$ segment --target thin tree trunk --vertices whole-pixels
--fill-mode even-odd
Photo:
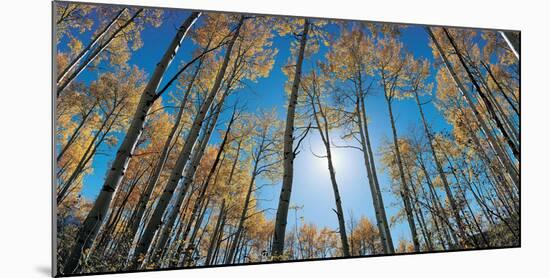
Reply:
[[[432,241],[430,233],[428,232],[426,223],[421,207],[417,205],[419,202],[418,196],[415,187],[410,169],[409,169],[407,165],[405,168],[407,169],[407,174],[411,188],[413,199],[412,197],[413,202],[411,202],[412,208],[415,213],[417,218],[419,221],[419,225],[425,241],[428,251],[432,251],[434,250]]]
[[[415,90],[414,94],[417,105],[418,106],[425,133],[428,140],[429,146],[438,172],[443,184],[445,192],[451,206],[456,223],[457,223],[459,235],[466,240],[464,228],[456,203],[446,176],[443,170],[442,164],[437,156],[435,148],[433,144],[434,139],[430,131],[425,118],[422,106],[419,99],[418,92]]]
[[[512,139],[511,136],[498,116],[495,111],[490,101],[487,97],[482,91],[478,83],[475,79],[465,61],[457,46],[456,45],[454,40],[446,28],[443,27],[443,29],[456,54],[457,55],[462,66],[465,70],[470,80],[473,84],[482,100],[489,114],[495,122],[498,128],[506,140],[507,143],[515,157],[519,160],[520,155],[519,150]]]
[[[130,126],[113,162],[100,192],[92,208],[79,231],[74,245],[68,257],[63,269],[63,274],[68,274],[75,273],[83,252],[91,247],[111,202],[112,196],[124,176],[126,169],[135,147],[142,133],[146,118],[155,96],[155,91],[159,84],[166,69],[172,60],[188,31],[200,15],[200,12],[193,12],[185,21],[180,28],[161,60],[157,65],[153,74],[142,95]]]
[[[82,120],[74,131],[70,138],[57,156],[56,160],[59,164],[60,159],[62,158],[64,154],[75,141],[78,137],[82,128],[91,114],[94,110],[94,109],[97,105],[97,101],[82,117]]]
[[[93,52],[88,56],[86,60],[81,63],[79,67],[72,71],[70,75],[64,78],[66,82],[61,82],[61,78],[57,83],[57,89],[56,94],[59,98],[60,93],[68,87],[74,80],[89,64],[93,62],[98,55],[103,52],[116,36],[124,29],[135,20],[136,17],[143,12],[143,8],[141,8],[123,25],[116,30],[109,38],[108,40],[101,45]]]
[[[369,183],[371,186],[371,196],[372,194],[374,208],[380,235],[383,243],[384,252],[387,254],[394,254],[394,249],[393,242],[386,214],[383,200],[377,175],[373,152],[371,146],[365,107],[364,96],[359,96],[359,107],[360,111],[359,114],[360,118],[359,120],[361,136],[361,140],[363,151],[364,153],[366,148],[368,155],[364,155],[365,164],[367,169],[368,176],[373,178],[369,178]]]
[[[490,104],[496,109],[496,113],[502,120],[504,127],[511,138],[515,147],[519,149],[519,141],[518,137],[519,133],[516,127],[505,112],[501,104],[498,100],[494,95],[483,75],[477,65],[472,65],[473,70],[478,77],[482,87],[485,91]],[[471,61],[470,64],[474,64]]]
[[[284,169],[282,186],[275,220],[275,224],[272,248],[272,255],[274,260],[280,260],[284,254],[285,235],[286,231],[287,219],[292,187],[293,177],[293,164],[295,156],[293,147],[294,140],[293,133],[294,129],[295,113],[297,102],[304,56],[310,24],[309,19],[304,19],[304,25],[300,43],[292,87],[289,99],[284,137],[284,155],[283,164]]]
[[[212,257],[216,243],[218,240],[218,238],[220,231],[222,223],[222,219],[224,218],[225,210],[225,199],[223,199],[222,202],[217,220],[209,246],[205,263],[206,266],[211,264]]]
[[[147,204],[164,167],[170,152],[173,143],[178,131],[188,98],[193,87],[196,78],[200,70],[203,59],[201,59],[194,72],[181,101],[179,106],[179,110],[171,130],[164,144],[163,149],[152,174],[150,175],[144,191],[139,200],[138,205],[138,209],[134,218],[130,226],[130,230],[129,231],[131,235],[135,235],[140,223]]]
[[[120,19],[123,14],[128,8],[122,8],[117,14],[111,21],[110,23],[105,26],[85,48],[81,50],[79,54],[62,70],[57,79],[58,86],[60,83],[67,75],[82,59],[97,43],[100,40],[105,36],[115,23]]]
[[[227,218],[227,214],[224,214],[224,216],[222,219],[222,220],[218,236],[218,240],[215,243],[215,248],[212,256],[212,260],[210,264],[215,265],[217,264],[222,242],[223,242],[224,228],[226,224]]]
[[[261,154],[262,156],[263,146],[265,141],[265,137],[263,137],[259,149],[258,153],[256,153],[255,158],[254,164],[250,181],[248,186],[247,193],[245,199],[243,208],[235,234],[236,239],[241,235],[247,215],[249,204],[258,170],[258,163],[259,165]],[[230,246],[228,256],[226,257],[225,264],[230,264],[234,259],[238,241],[234,240]]]
[[[148,169],[144,169],[136,178],[135,176],[129,186],[128,190],[123,199],[120,205],[117,210],[112,213],[106,223],[102,236],[96,245],[94,252],[98,253],[103,253],[103,252],[107,246],[103,244],[107,239],[109,237],[113,238],[112,233],[117,226],[126,205],[130,196],[143,176],[144,176]]]
[[[187,170],[186,179],[182,185],[175,205],[173,210],[167,217],[166,223],[159,233],[158,238],[160,248],[164,245],[175,220],[188,187],[199,163],[205,148],[220,111],[223,100],[223,96],[215,112],[212,119],[212,124],[205,132],[203,141],[199,143],[197,151],[192,163]],[[161,212],[156,210],[163,199],[162,195],[155,209],[155,212],[148,223],[142,238],[140,240],[130,266],[131,269],[137,268],[143,263],[139,257],[144,257],[150,246],[155,233],[160,227],[163,214],[173,194],[173,189],[170,193],[169,199],[166,194],[166,187],[163,194],[166,199]],[[211,171],[208,176],[205,182],[204,188],[202,189],[194,208],[186,230],[184,236],[185,240],[190,229],[190,226],[196,217],[200,204],[202,204],[210,180],[216,168],[225,145],[227,141],[227,137],[230,131],[235,118],[235,111],[234,111],[219,151]],[[154,254],[154,247],[151,253]]]
[[[500,34],[506,42],[511,50],[518,60],[520,59],[520,38],[513,33],[515,32],[507,31],[499,31]]]
[[[435,233],[437,236],[444,251],[446,248],[446,243],[450,242],[450,240],[448,237],[446,242],[444,238],[445,236],[442,232],[440,228],[439,223],[434,211],[436,211],[435,206],[432,201],[432,204],[430,204],[430,200],[423,185],[421,184],[420,183],[420,187],[423,199],[427,201],[425,206],[428,210],[432,217],[433,225],[435,228]],[[433,240],[432,241],[432,246],[435,251],[435,246]],[[425,177],[427,183],[429,181],[429,177]]]
[[[193,256],[192,255],[197,248],[198,244],[193,243],[195,242],[195,241],[202,224],[207,209],[211,199],[207,199],[199,216],[196,222],[192,233],[188,241],[189,241],[190,246],[192,246],[192,250],[189,254],[189,256]]]
[[[490,70],[490,66],[483,62],[481,62],[483,66],[487,71],[492,80],[495,84],[512,109],[513,109],[517,116],[519,116],[519,110],[516,103],[514,103],[507,94],[502,87],[500,83],[501,82],[498,82],[491,69]]]
[[[211,218],[212,214],[213,207],[208,214],[208,216],[205,223],[200,235],[197,241],[197,245],[196,243],[197,249],[196,247],[194,251],[196,254],[200,254],[200,252],[199,248],[201,248],[202,241],[206,233],[206,229],[208,226],[212,217]]]
[[[394,146],[396,159],[399,171],[401,186],[401,191],[403,199],[405,209],[411,234],[415,252],[420,252],[420,245],[418,239],[414,217],[410,200],[410,192],[406,182],[401,154],[399,149],[398,140],[395,124],[392,108],[391,101],[387,96],[386,98],[387,104],[390,117],[393,139]]]
[[[438,231],[443,234],[447,243],[450,247],[450,249],[455,249],[453,242],[446,231],[445,227],[441,227],[442,231],[440,229],[439,224],[437,219],[440,218],[443,222],[447,222],[445,212],[442,207],[435,193],[435,190],[430,177],[423,160],[421,154],[418,157],[419,164],[424,174],[432,202],[434,206],[433,210],[430,210],[435,224]],[[457,242],[456,238],[455,242]],[[444,247],[445,250],[445,246]]]
[[[511,162],[507,159],[505,154],[502,148],[499,143],[493,136],[490,129],[487,126],[484,120],[476,108],[474,103],[470,96],[452,68],[452,66],[443,51],[440,45],[435,36],[429,27],[425,27],[435,45],[439,53],[445,64],[448,71],[455,83],[458,89],[461,93],[468,104],[471,108],[478,123],[483,131],[486,135],[488,140],[492,146],[496,153],[497,158],[505,168],[513,181],[515,186],[519,189],[519,178],[515,169]]]
[[[481,81],[485,84],[484,87],[486,88],[487,96],[490,101],[494,106],[502,119],[505,128],[510,136],[515,147],[519,150],[519,131],[516,127],[516,126],[510,119],[506,114],[501,104],[495,97],[488,87],[488,86],[484,80]]]
[[[239,34],[240,28],[242,26],[244,18],[241,17],[234,34],[226,50],[225,56],[221,66],[217,74],[213,85],[199,112],[194,121],[183,148],[171,173],[167,183],[148,224],[136,248],[132,261],[133,261],[129,267],[130,270],[138,269],[142,262],[143,258],[139,258],[145,255],[150,245],[154,235],[161,223],[161,219],[176,188],[182,176],[183,170],[189,159],[192,150],[197,138],[206,114],[210,107],[221,85],[222,80],[225,74],[231,55],[233,46]]]
[[[92,139],[88,146],[86,150],[75,169],[67,181],[63,185],[57,197],[57,203],[58,207],[61,204],[71,191],[69,191],[71,186],[80,176],[84,170],[86,166],[95,154],[98,148],[103,142],[110,131],[113,125],[118,117],[120,110],[115,115],[115,111],[113,110],[106,116],[100,127]],[[113,119],[110,118],[114,115]]]
[[[168,214],[163,222],[159,235],[159,247],[163,248],[167,241],[173,226],[183,204],[183,201],[187,193],[187,190],[194,179],[195,171],[198,167],[203,156],[213,131],[217,123],[217,120],[221,110],[222,103],[218,103],[209,119],[205,129],[198,141],[198,146],[192,156],[191,163],[185,172],[181,186],[180,185],[180,190],[174,203],[173,208]],[[157,250],[157,252],[164,252],[164,250]]]
[[[183,255],[180,261],[183,263],[182,268],[187,263],[190,258],[188,257],[192,254],[193,244],[193,239],[187,239],[192,228],[194,223],[195,228],[193,229],[197,230],[199,225],[198,222],[200,220],[194,221],[197,217],[202,212],[204,206],[204,210],[209,204],[211,199],[205,196],[206,190],[202,190],[200,195],[196,201],[191,215],[189,220],[183,233],[181,241],[183,242],[179,249],[182,251]],[[178,256],[181,254],[178,252]]]
[[[467,199],[466,194],[459,184],[459,179],[456,173],[456,172],[455,168],[451,165],[452,170],[454,175],[457,182],[458,189],[463,198],[469,213],[471,214],[472,218],[472,220],[476,228],[478,233],[485,244],[486,247],[490,247],[489,242],[485,234],[484,234],[480,224],[477,220],[473,210]],[[474,235],[471,236],[476,240]],[[447,156],[447,160],[449,160],[450,162],[450,160]],[[483,212],[483,208],[479,208],[482,210]]]
[[[330,145],[329,128],[327,121],[328,121],[327,117],[323,109],[319,99],[319,93],[316,89],[315,79],[314,81],[313,88],[313,92],[310,96],[311,104],[315,121],[321,138],[325,148],[330,178],[335,200],[336,208],[335,212],[337,215],[339,226],[339,233],[344,257],[349,257],[350,255],[349,246],[345,226],[344,214],[342,208],[341,199],[335,173]],[[319,113],[322,118],[322,124],[318,114]]]
[[[465,124],[464,126],[473,142],[476,149],[478,153],[481,157],[486,166],[490,170],[492,178],[497,179],[501,181],[508,193],[509,191],[509,187],[513,187],[509,183],[505,176],[506,169],[497,168],[497,166],[494,166],[492,162],[493,162],[483,148],[479,139],[477,135],[473,129],[469,124]],[[465,112],[460,109],[461,113],[465,118]],[[513,196],[510,191],[510,197],[513,201],[514,200]],[[509,175],[511,179],[511,175],[509,174]]]

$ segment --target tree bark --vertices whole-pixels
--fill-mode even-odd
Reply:
[[[164,247],[179,213],[184,199],[190,186],[194,179],[195,171],[198,167],[203,156],[213,131],[217,123],[218,118],[222,108],[223,100],[218,104],[213,114],[208,121],[206,128],[198,142],[198,146],[192,156],[191,163],[185,172],[179,192],[176,199],[172,210],[168,214],[163,222],[159,235],[158,245],[159,249]],[[164,250],[157,250],[157,252],[164,252]]]
[[[493,106],[487,96],[483,92],[480,87],[478,83],[471,72],[463,57],[455,43],[454,39],[450,34],[444,26],[443,29],[456,54],[457,55],[462,66],[465,70],[469,78],[482,100],[488,112],[491,117],[495,122],[499,130],[505,138],[507,143],[515,157],[519,160],[520,153],[518,147],[513,143],[512,136],[504,126],[501,120],[496,113]]]
[[[127,166],[132,155],[135,147],[142,133],[146,118],[154,99],[156,89],[160,83],[162,77],[177,51],[188,31],[200,15],[200,12],[194,12],[184,21],[161,60],[157,65],[153,74],[142,95],[130,126],[118,151],[116,157],[108,171],[107,176],[100,192],[92,208],[79,231],[74,245],[68,257],[63,269],[64,274],[73,274],[79,264],[82,253],[91,247],[99,230],[111,202],[113,193],[120,183],[126,171]]]
[[[373,203],[375,210],[375,214],[380,235],[384,251],[387,254],[394,254],[394,249],[393,242],[386,215],[385,208],[377,176],[375,163],[368,131],[368,124],[366,114],[364,96],[360,95],[358,99],[357,107],[359,120],[358,119],[361,136],[361,141],[364,160],[367,170]]]
[[[341,200],[334,167],[332,159],[332,155],[330,143],[329,128],[327,116],[323,110],[319,97],[320,92],[317,92],[316,87],[315,72],[314,77],[313,91],[310,95],[311,104],[315,121],[321,138],[325,148],[328,167],[330,178],[335,200],[337,217],[339,225],[339,233],[344,257],[350,257],[349,245],[346,232],[344,216]],[[322,122],[318,115],[319,113],[322,119]]]
[[[448,71],[456,85],[458,89],[472,110],[477,121],[483,131],[487,137],[490,144],[496,152],[496,156],[499,161],[504,167],[507,171],[511,178],[515,186],[519,189],[519,178],[516,171],[514,167],[508,159],[499,143],[493,136],[490,130],[482,117],[479,112],[476,108],[474,103],[470,96],[456,74],[452,68],[452,66],[447,58],[435,36],[429,27],[425,27],[435,45],[440,55],[443,60]]]
[[[141,8],[123,25],[116,30],[107,40],[107,41],[102,44],[93,52],[88,56],[86,60],[81,63],[79,67],[72,71],[72,73],[64,78],[67,81],[63,82],[59,82],[63,80],[61,78],[57,83],[57,89],[56,94],[59,98],[60,93],[68,87],[74,80],[88,65],[94,61],[97,56],[107,48],[107,47],[117,35],[119,33],[135,20],[136,17],[143,12],[143,8]]]
[[[242,26],[244,18],[241,17],[233,36],[226,50],[225,56],[221,66],[217,74],[213,85],[198,114],[195,118],[186,140],[183,148],[179,156],[174,168],[171,173],[167,183],[148,224],[137,246],[129,270],[138,269],[144,259],[140,257],[145,255],[152,241],[154,234],[160,225],[161,219],[176,188],[182,176],[183,170],[189,159],[192,150],[195,144],[205,117],[221,85],[222,80],[225,74],[231,55],[233,46],[239,34],[240,28]]]
[[[399,149],[398,140],[395,124],[392,108],[391,101],[387,96],[386,98],[387,104],[390,117],[393,139],[394,149],[400,177],[401,187],[401,191],[406,212],[409,226],[415,251],[416,252],[420,252],[420,245],[418,239],[414,217],[410,201],[410,192],[406,182],[401,154]]]
[[[117,14],[111,21],[111,22],[104,27],[86,47],[80,51],[80,52],[62,71],[59,75],[57,79],[58,86],[60,83],[67,75],[82,59],[97,43],[100,40],[105,36],[115,23],[120,19],[123,14],[128,8],[122,8]]]
[[[293,178],[293,164],[295,156],[293,145],[294,140],[293,133],[294,129],[295,113],[297,102],[301,76],[302,67],[310,24],[309,19],[304,19],[304,25],[300,43],[292,87],[289,99],[284,137],[284,155],[283,164],[284,169],[282,186],[275,220],[275,224],[272,248],[272,255],[274,260],[280,260],[284,253],[284,248],[288,211],[291,194]]]
[[[149,177],[145,189],[138,202],[138,208],[135,215],[132,220],[129,231],[129,235],[135,235],[141,222],[146,206],[148,202],[167,160],[179,128],[187,100],[199,71],[202,63],[202,58],[200,63],[197,67],[189,84],[183,98],[180,103],[179,107],[179,111],[177,115],[173,126],[164,144],[162,152],[155,166],[154,171]]]
[[[441,162],[437,156],[435,148],[433,144],[434,139],[430,131],[425,118],[422,106],[419,98],[418,93],[415,89],[414,94],[415,98],[419,111],[423,125],[426,136],[428,140],[429,145],[432,156],[438,172],[443,184],[445,192],[451,206],[452,211],[456,222],[458,227],[459,235],[464,239],[466,239],[466,234],[464,230],[464,225],[460,216],[458,208],[446,176],[443,169]]]

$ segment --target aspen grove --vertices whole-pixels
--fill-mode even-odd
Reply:
[[[306,18],[144,8],[72,3],[54,3],[55,85],[55,155],[56,261],[58,274],[93,273],[349,257],[520,246],[520,57],[519,32]]]

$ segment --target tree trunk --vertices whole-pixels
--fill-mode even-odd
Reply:
[[[304,19],[304,25],[300,43],[292,87],[289,99],[284,137],[284,154],[283,165],[284,169],[282,186],[276,215],[272,249],[272,255],[274,260],[281,260],[284,253],[284,245],[288,211],[291,194],[293,178],[293,163],[295,156],[293,145],[294,139],[293,134],[294,128],[295,114],[300,84],[301,74],[304,55],[310,24],[309,19]]]
[[[506,169],[502,169],[495,165],[493,165],[493,161],[488,155],[485,151],[477,135],[473,129],[469,124],[465,124],[464,126],[473,142],[475,147],[474,148],[481,157],[482,160],[485,164],[489,171],[491,175],[490,175],[493,179],[501,181],[502,184],[506,191],[510,193],[509,196],[514,201],[514,197],[510,189],[511,185],[509,184],[509,180],[505,178]],[[462,115],[465,117],[465,112],[460,109]],[[488,173],[485,174],[489,177]],[[520,204],[515,204],[518,206]]]
[[[208,144],[211,135],[217,123],[218,117],[221,111],[222,103],[218,103],[215,110],[209,119],[206,127],[198,142],[198,146],[192,156],[191,163],[186,170],[183,179],[180,190],[174,203],[173,208],[168,214],[163,222],[159,235],[158,245],[159,249],[164,247],[179,213],[188,189],[194,179],[195,171],[199,165]],[[164,250],[157,250],[157,252],[164,252]]]
[[[65,73],[65,80],[67,81],[61,83],[62,79],[57,82],[57,89],[56,94],[58,98],[61,92],[69,86],[74,80],[88,65],[94,61],[97,56],[107,48],[107,47],[117,35],[119,33],[135,20],[136,17],[143,12],[143,8],[141,8],[127,21],[112,34],[107,40],[107,41],[102,44],[93,52],[87,57],[87,59],[67,77],[68,72]],[[194,23],[193,21],[189,27]],[[184,30],[187,32],[187,29]],[[175,50],[177,51],[177,47]]]
[[[472,110],[477,121],[487,138],[496,153],[497,158],[507,171],[515,185],[519,190],[519,178],[516,171],[514,167],[508,159],[499,143],[493,136],[490,129],[487,126],[484,120],[476,108],[474,103],[470,96],[463,85],[458,78],[445,54],[435,36],[431,31],[430,27],[425,27],[435,45],[439,53],[445,64],[448,71],[456,85],[458,89]]]
[[[365,107],[364,96],[359,96],[358,107],[359,124],[361,136],[361,142],[363,151],[363,155],[369,179],[369,183],[378,227],[385,254],[391,254],[395,253],[392,238],[388,223],[383,200],[376,171],[376,167],[371,146]]]
[[[430,199],[427,194],[425,188],[421,185],[420,187],[422,195],[426,202],[425,206],[428,210],[430,212],[433,223],[434,229],[435,227],[435,232],[438,238],[443,249],[444,251],[446,248],[446,243],[450,243],[450,238],[449,240],[448,235],[444,235],[441,230],[440,227],[438,220],[438,216],[435,211],[436,211],[434,203],[430,204]],[[435,246],[432,239],[432,246],[435,251]],[[426,182],[430,181],[428,176],[427,178],[425,175]]]
[[[432,155],[435,164],[440,177],[443,183],[444,189],[452,209],[454,217],[458,227],[459,235],[464,239],[466,239],[466,235],[464,230],[464,226],[457,207],[456,203],[446,176],[443,170],[443,168],[439,159],[437,156],[436,151],[433,144],[434,139],[430,131],[428,126],[424,115],[422,106],[419,99],[418,92],[415,90],[414,94],[421,118],[426,136],[428,140],[429,145]]]
[[[80,134],[81,129],[84,125],[96,106],[97,106],[97,101],[82,117],[81,121],[67,142],[58,155],[56,159],[58,163],[65,153],[78,137]]]
[[[116,228],[118,224],[130,196],[143,176],[144,176],[148,169],[144,169],[144,170],[131,180],[126,193],[120,205],[116,210],[112,212],[107,221],[101,237],[95,246],[93,252],[100,254],[104,253],[104,250],[108,247],[106,243],[109,238],[113,240],[113,232]],[[115,201],[116,204],[116,198]]]
[[[245,199],[243,208],[235,234],[235,238],[238,239],[242,232],[244,225],[244,223],[247,217],[248,208],[253,189],[256,177],[258,173],[257,172],[259,163],[264,141],[265,138],[262,138],[262,142],[259,147],[260,151],[256,154],[252,173],[250,181],[248,186],[247,193]],[[234,259],[237,247],[238,241],[234,240],[230,246],[228,256],[226,257],[225,264],[231,264]]]
[[[332,159],[332,155],[330,146],[329,127],[327,122],[328,120],[320,102],[318,93],[316,89],[316,84],[313,84],[313,94],[310,94],[311,104],[315,121],[321,138],[325,148],[330,178],[335,200],[336,208],[335,212],[337,215],[339,226],[339,231],[342,247],[344,257],[349,257],[350,255],[349,246],[345,226],[344,214],[343,212],[339,190],[336,178],[335,171]],[[322,122],[318,115],[318,112],[322,118]],[[318,110],[316,107],[317,104]]]
[[[120,19],[123,14],[128,8],[123,8],[117,14],[111,21],[111,22],[104,27],[86,47],[80,51],[80,52],[62,71],[59,75],[57,79],[58,86],[60,83],[67,75],[82,59],[97,43],[100,40],[105,36],[115,23]]]
[[[483,66],[487,71],[491,79],[495,84],[512,109],[513,109],[517,116],[519,116],[520,115],[519,110],[516,103],[513,102],[504,90],[501,85],[497,80],[489,66],[483,62],[481,62]]]
[[[207,97],[193,123],[185,142],[184,146],[172,171],[162,194],[149,221],[134,253],[133,262],[130,266],[130,270],[136,269],[140,266],[143,259],[139,257],[145,255],[150,245],[156,231],[160,225],[162,217],[175,190],[182,176],[183,169],[187,163],[198,136],[205,117],[221,85],[222,80],[225,74],[231,55],[233,46],[239,34],[240,28],[242,26],[244,18],[241,17],[234,34],[227,48],[223,62],[217,74],[213,85]]]
[[[130,126],[124,138],[108,173],[101,191],[78,233],[75,243],[68,257],[63,270],[63,274],[70,274],[75,272],[79,264],[82,253],[91,247],[108,209],[114,192],[120,183],[126,171],[127,166],[132,155],[135,147],[142,133],[146,118],[155,97],[155,91],[159,84],[166,69],[172,60],[188,31],[200,15],[200,12],[193,12],[185,21],[181,26],[161,60],[157,65],[153,74],[142,95]]]
[[[209,197],[204,203],[203,207],[199,216],[195,223],[193,231],[188,241],[190,246],[192,246],[192,249],[188,256],[192,256],[195,251],[197,248],[198,244],[195,244],[195,241],[202,224],[205,215],[211,200]]]
[[[414,211],[419,222],[420,229],[424,238],[426,245],[428,251],[433,251],[433,245],[430,234],[427,229],[427,227],[424,216],[422,210],[419,205],[419,201],[412,175],[409,167],[412,167],[409,165],[405,165],[405,169],[407,169],[407,174],[411,188],[412,198],[413,202],[411,202],[413,212]]]
[[[104,120],[89,144],[86,150],[75,169],[67,181],[63,185],[57,197],[57,205],[59,206],[68,195],[71,191],[69,190],[71,186],[80,176],[84,170],[86,166],[95,154],[98,148],[102,143],[105,139],[119,115],[120,111],[115,114],[116,107],[107,115],[106,115]],[[114,119],[110,118],[114,115]]]
[[[225,199],[223,199],[222,202],[216,224],[213,233],[209,246],[205,263],[206,266],[211,264],[212,257],[216,243],[218,240],[219,235],[222,224],[222,219],[224,218],[225,210]]]
[[[507,133],[511,138],[515,147],[519,149],[519,139],[518,137],[519,133],[517,127],[512,122],[506,113],[501,104],[495,96],[493,92],[489,87],[489,85],[487,81],[481,72],[481,70],[475,65],[471,65],[474,72],[478,77],[482,87],[485,91],[490,104],[495,108],[497,115],[501,118]]]
[[[515,35],[514,32],[510,31],[499,31],[500,34],[506,42],[511,50],[518,60],[520,59],[520,37]]]
[[[504,126],[501,120],[496,113],[493,106],[488,98],[483,92],[480,87],[478,83],[471,72],[463,57],[455,43],[454,40],[446,28],[443,27],[443,29],[456,54],[457,55],[462,66],[465,70],[470,80],[473,84],[475,88],[482,100],[488,112],[491,117],[495,122],[499,130],[505,138],[507,143],[515,157],[519,160],[520,153],[518,147],[514,143],[508,131]]]
[[[409,226],[415,251],[416,252],[420,252],[420,247],[416,230],[416,227],[410,201],[410,192],[406,182],[400,150],[399,151],[398,139],[392,109],[391,100],[386,97],[387,104],[389,113],[392,130],[393,140],[396,158],[397,163],[399,171],[401,186],[401,191],[406,212]]]
[[[200,70],[203,60],[201,59],[196,69],[180,103],[178,112],[171,130],[164,144],[163,149],[154,169],[154,172],[150,175],[144,191],[139,200],[138,205],[138,209],[134,218],[130,226],[130,230],[129,231],[130,235],[135,235],[140,223],[147,204],[163,169],[173,145],[174,139],[177,134],[189,95],[193,87],[194,82]]]

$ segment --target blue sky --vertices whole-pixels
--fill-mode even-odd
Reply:
[[[303,150],[295,160],[295,173],[291,203],[303,206],[299,213],[306,222],[312,222],[320,226],[328,226],[335,230],[338,226],[336,215],[332,210],[334,206],[334,198],[327,167],[326,160],[314,157],[309,151],[310,148],[319,153],[324,153],[317,131],[313,130],[303,144]],[[339,184],[343,206],[347,220],[352,210],[356,219],[365,214],[375,223],[370,190],[361,153],[353,149],[333,149],[337,180]],[[236,97],[245,101],[249,110],[254,111],[259,108],[271,108],[276,107],[280,118],[284,120],[286,111],[284,85],[287,79],[280,68],[286,64],[290,54],[289,50],[292,37],[278,37],[274,38],[274,45],[279,51],[273,69],[268,78],[263,78],[254,83],[248,82],[252,86],[237,93],[229,103],[233,103]],[[366,108],[370,122],[369,129],[388,218],[394,215],[403,203],[390,192],[390,182],[386,173],[382,172],[382,166],[379,160],[378,151],[383,141],[391,139],[391,130],[387,107],[380,88],[375,86],[372,96],[367,99]],[[133,53],[130,64],[135,65],[150,74],[174,34],[177,27],[188,16],[187,12],[173,11],[166,13],[162,26],[158,28],[147,27],[142,33],[143,47]],[[116,152],[117,146],[106,150],[108,155],[96,156],[93,161],[94,172],[85,176],[82,194],[85,198],[92,200],[96,197],[102,184],[106,169]],[[433,59],[428,37],[423,28],[418,26],[412,26],[402,31],[401,39],[406,49],[415,56],[427,58],[431,63]],[[421,126],[417,105],[413,99],[394,102],[394,111],[398,135],[406,134],[412,126]],[[261,192],[261,208],[276,208],[280,189],[280,182],[273,186],[264,188]],[[190,40],[185,41],[165,76],[165,80],[174,74],[180,64],[188,60],[193,49]],[[425,105],[426,116],[435,130],[448,130],[449,126],[431,103]],[[405,222],[398,224],[391,229],[395,244],[401,238],[410,239],[410,232]],[[97,78],[97,73],[85,71],[78,79],[87,83]],[[294,224],[294,211],[289,212],[288,229],[292,229]],[[311,58],[314,59],[323,57],[326,49],[323,45],[319,53]],[[91,34],[85,32],[79,37],[86,43]],[[333,33],[338,29],[329,26],[328,31]],[[270,211],[268,217],[274,217],[274,211]],[[213,137],[213,142],[220,139]]]

